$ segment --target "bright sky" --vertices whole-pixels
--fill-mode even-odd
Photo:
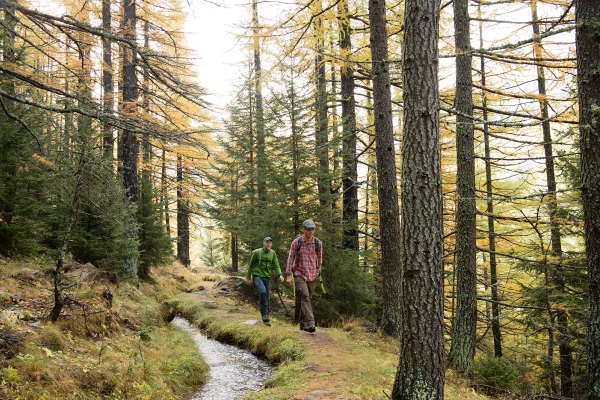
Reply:
[[[218,3],[227,3],[226,5],[218,6],[206,0],[189,2],[192,11],[187,17],[186,29],[188,40],[188,45],[197,52],[199,58],[197,64],[200,83],[212,94],[206,99],[219,107],[224,107],[232,98],[232,84],[236,79],[244,54],[236,42],[235,34],[240,32],[239,26],[247,21],[249,13],[248,2],[244,3],[240,1],[222,0]]]

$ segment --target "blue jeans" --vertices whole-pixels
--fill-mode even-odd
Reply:
[[[254,275],[253,280],[259,292],[260,308],[261,312],[261,316],[269,315],[270,307],[269,305],[270,301],[270,277],[263,277]]]

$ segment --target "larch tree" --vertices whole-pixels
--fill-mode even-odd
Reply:
[[[600,34],[598,23],[600,19],[600,2],[593,0],[576,0],[576,24],[577,73],[579,109],[580,161],[586,250],[589,287],[589,309],[587,329],[587,373],[588,399],[593,400],[600,399],[600,73],[600,52],[598,48]]]
[[[486,91],[482,88],[481,93],[482,121],[481,130],[483,134],[485,169],[485,187],[487,222],[488,233],[487,231],[489,255],[489,269],[490,277],[489,281],[490,295],[490,303],[491,313],[490,322],[493,340],[494,353],[495,357],[502,357],[502,336],[500,322],[500,307],[498,271],[498,265],[496,255],[496,237],[495,232],[493,175],[492,166],[490,160],[491,155],[490,140],[490,131],[488,122],[487,99]],[[486,65],[484,55],[480,54],[480,87],[486,88]],[[482,21],[479,24],[480,48],[483,48]],[[478,16],[481,21],[481,5],[478,8]]]
[[[324,53],[325,49],[325,25],[323,21],[323,16],[322,1],[318,0],[311,3],[313,16],[312,28],[314,33],[315,79],[316,92],[314,101],[315,117],[316,154],[318,162],[317,167],[318,172],[317,177],[317,181],[319,196],[319,201],[323,209],[326,210],[330,208],[331,201],[330,187],[331,189],[329,162],[328,115],[326,69],[325,57]],[[329,230],[329,221],[324,228]]]
[[[401,237],[399,213],[394,140],[388,53],[386,21],[386,5],[384,0],[369,0],[370,39],[372,64],[373,103],[374,125],[375,130],[377,191],[379,203],[379,220],[381,256],[382,300],[383,304],[381,325],[384,333],[398,338],[401,327],[401,311],[400,307],[401,291]]]
[[[263,86],[263,73],[261,65],[261,27],[259,23],[258,3],[257,0],[252,0],[252,45],[254,65],[254,82],[255,116],[256,120],[255,124],[256,130],[256,173],[257,185],[258,203],[259,207],[257,211],[260,215],[267,200],[266,185],[267,176],[266,171],[265,129],[262,88]]]
[[[342,242],[342,248],[358,251],[358,188],[357,157],[356,150],[357,146],[356,115],[356,102],[355,98],[354,65],[352,59],[352,31],[347,0],[343,0],[338,5],[339,13],[341,85],[342,123],[342,156],[343,160],[342,181],[343,204],[342,209],[342,221],[344,225],[344,236]]]
[[[392,391],[391,399],[443,399],[445,375],[443,292],[443,275],[442,254],[443,250],[442,223],[441,173],[439,147],[438,27],[440,0],[407,0],[405,4],[405,22],[404,45],[402,59],[404,111],[401,192],[401,255],[402,269],[400,343],[400,356]]]
[[[477,212],[475,198],[475,161],[474,144],[472,64],[470,29],[470,19],[468,9],[469,0],[455,0],[453,4],[454,8],[454,26],[456,77],[455,107],[457,111],[456,120],[456,157],[457,161],[456,174],[457,200],[456,223],[456,300],[456,311],[452,319],[452,340],[448,358],[452,368],[461,372],[469,372],[475,354],[477,318],[476,267],[476,216]]]
[[[122,46],[122,60],[120,81],[122,82],[122,102],[120,106],[121,112],[131,119],[135,119],[137,114],[138,90],[138,83],[136,67],[137,61],[137,54],[131,45],[137,41],[136,26],[137,22],[136,9],[136,0],[125,0],[123,4],[123,13],[122,28],[126,42]],[[119,146],[120,164],[126,194],[132,205],[137,205],[138,199],[138,157],[139,145],[136,131],[127,125],[123,130],[120,136]],[[139,261],[138,256],[126,260],[127,270],[136,277],[139,287],[139,277],[138,273]],[[130,221],[132,236],[135,240],[139,239],[139,233],[136,227],[138,221]]]

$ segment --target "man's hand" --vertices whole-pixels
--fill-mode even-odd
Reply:
[[[251,279],[247,279],[246,282],[250,287],[252,284],[253,283]]]
[[[292,286],[293,280],[292,282],[293,276],[294,275],[288,274],[286,279],[286,283],[290,286]]]

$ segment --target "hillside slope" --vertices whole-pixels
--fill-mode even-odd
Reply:
[[[186,399],[206,380],[208,370],[191,338],[168,322],[176,311],[220,341],[232,343],[268,358],[276,365],[273,375],[262,392],[249,394],[246,399],[386,399],[391,391],[398,357],[396,341],[364,327],[358,320],[342,321],[335,327],[318,327],[314,334],[301,331],[291,323],[283,310],[272,315],[272,327],[262,325],[251,290],[237,278],[229,278],[220,270],[207,267],[187,269],[176,263],[153,271],[153,282],[143,282],[137,290],[131,281],[119,281],[115,275],[70,261],[67,266],[70,287],[65,290],[69,303],[55,326],[45,320],[53,305],[52,278],[52,259],[10,260],[0,258],[0,398],[13,399]],[[483,399],[458,378],[448,374],[445,399]]]

